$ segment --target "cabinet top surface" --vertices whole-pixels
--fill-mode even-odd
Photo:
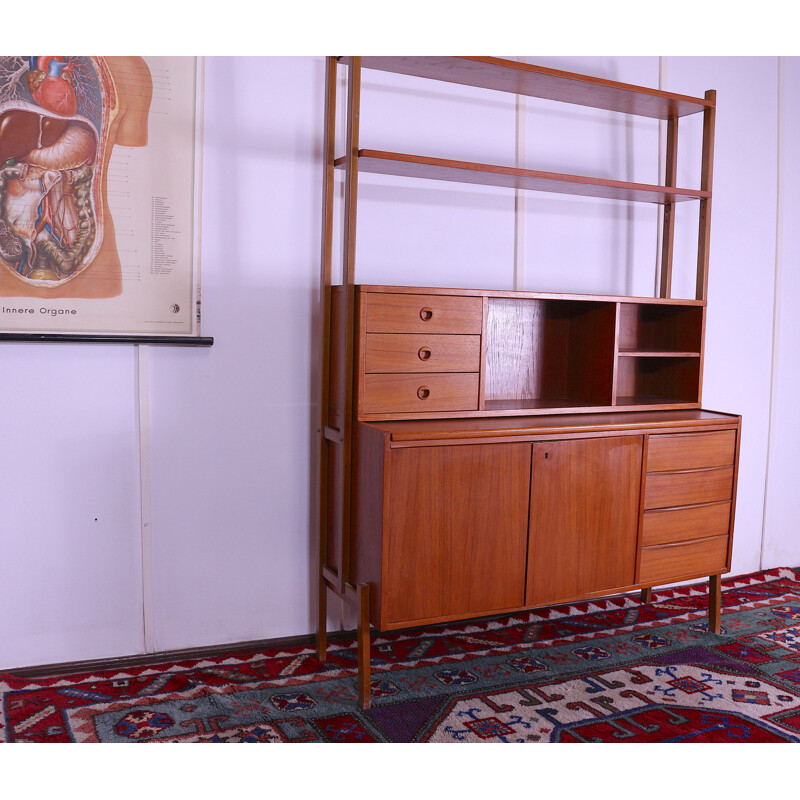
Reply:
[[[605,302],[638,303],[669,305],[706,306],[708,301],[692,299],[644,297],[608,295],[552,293],[525,291],[452,288],[407,286],[376,285],[360,284],[356,286],[360,292],[373,293],[427,295],[450,295],[541,300],[571,300]]]
[[[692,97],[585,75],[542,67],[512,60],[481,56],[361,56],[361,67],[495,90],[658,119],[667,119],[697,113],[715,106],[714,99]],[[343,63],[351,64],[355,57],[341,57]]]
[[[394,442],[465,438],[549,435],[556,433],[568,433],[629,430],[645,428],[652,429],[668,429],[699,426],[738,426],[740,419],[739,415],[700,409],[685,410],[539,416],[534,417],[470,418],[360,423],[387,433]]]

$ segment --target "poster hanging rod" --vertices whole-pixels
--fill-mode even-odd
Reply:
[[[158,336],[68,334],[0,332],[0,342],[29,342],[109,344],[140,344],[208,347],[213,345],[214,341],[213,337]]]

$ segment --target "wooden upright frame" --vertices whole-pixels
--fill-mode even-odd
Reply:
[[[700,202],[697,265],[696,300],[706,301],[708,288],[711,195],[716,94],[711,90],[701,99],[490,57],[327,57],[326,65],[324,163],[321,264],[322,376],[319,400],[318,451],[319,588],[317,653],[320,660],[325,660],[328,591],[355,606],[358,620],[359,700],[363,708],[369,706],[369,587],[352,583],[351,536],[355,380],[357,371],[354,362],[357,197],[359,171],[656,203],[663,206],[659,291],[660,298],[671,298],[675,205],[683,201]],[[363,68],[379,70],[480,87],[659,119],[666,123],[665,181],[659,186],[362,149],[359,140],[361,77]],[[701,184],[699,190],[676,187],[679,117],[700,112],[704,116]],[[341,287],[332,283],[334,174],[336,168],[344,171],[343,243]],[[347,67],[347,114],[345,154],[337,158],[335,148],[337,79],[339,65]],[[711,582],[715,593],[719,594],[719,575]],[[719,625],[718,604],[714,624]]]

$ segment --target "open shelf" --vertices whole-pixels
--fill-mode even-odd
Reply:
[[[485,401],[484,410],[490,412],[547,410],[593,408],[600,404],[596,404],[573,398],[511,398],[507,399],[497,399]]]
[[[650,355],[633,358],[620,358],[618,362],[616,406],[636,405],[695,404],[699,402],[701,373],[700,369],[701,361],[699,357]]]
[[[622,303],[620,310],[619,356],[684,357],[696,357],[700,355],[702,342],[704,307],[696,305],[659,305],[647,303]]]
[[[508,297],[487,299],[486,362],[484,389],[484,410],[590,407],[610,405],[613,386],[613,363],[616,305],[610,302],[559,300],[534,300]]]
[[[683,358],[700,357],[700,352],[678,351],[668,351],[655,348],[638,348],[640,349],[620,350],[618,354],[621,357],[653,357],[676,358]]]
[[[364,68],[513,93],[533,97],[664,120],[697,113],[715,105],[712,101],[528,64],[494,57],[424,56],[363,56],[360,63]],[[342,57],[342,63],[351,63],[351,57]]]
[[[687,401],[679,398],[650,395],[636,395],[634,396],[618,396],[616,404],[617,407],[644,406],[649,406],[696,407],[696,403]]]
[[[711,197],[711,193],[706,191],[651,185],[485,164],[374,150],[362,149],[358,151],[358,168],[361,172],[492,186],[620,200],[660,204],[702,199]],[[345,165],[346,157],[335,159],[334,166],[341,168]]]

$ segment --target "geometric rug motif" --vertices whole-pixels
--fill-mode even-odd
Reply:
[[[800,576],[795,569],[783,568],[723,579],[722,634],[708,633],[706,583],[654,592],[651,604],[641,604],[638,594],[539,609],[503,617],[379,634],[372,636],[372,708],[362,711],[357,704],[357,658],[355,638],[331,641],[324,665],[316,659],[313,645],[233,652],[211,658],[34,680],[0,674],[0,740],[8,742],[225,742],[417,742],[480,743],[503,742],[800,742]]]

